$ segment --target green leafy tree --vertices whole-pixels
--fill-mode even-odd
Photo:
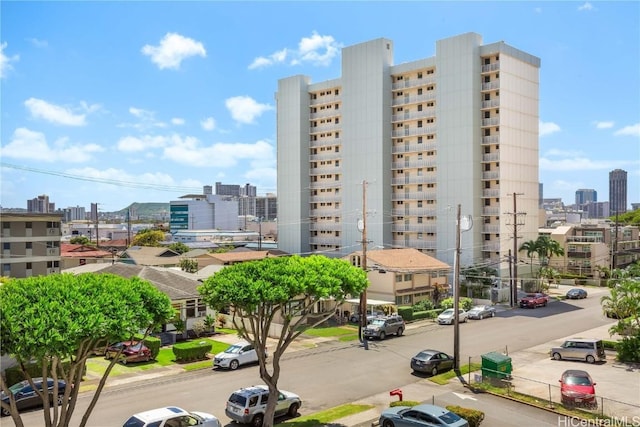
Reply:
[[[335,310],[348,296],[360,294],[368,285],[366,273],[343,260],[316,255],[307,257],[294,256],[272,258],[236,264],[226,267],[205,281],[198,289],[207,305],[218,310],[230,308],[233,322],[240,336],[254,345],[255,349],[266,349],[268,335],[274,323],[280,323],[282,327],[275,349],[271,353],[271,367],[267,365],[264,351],[258,351],[261,378],[269,386],[269,397],[263,426],[272,427],[278,391],[277,387],[281,369],[280,360],[288,346],[308,328],[313,327],[325,321],[335,314]],[[322,307],[322,313],[313,313],[314,320],[310,322],[312,309]]]
[[[10,280],[0,286],[0,344],[3,353],[14,357],[27,380],[33,381],[27,370],[27,364],[34,361],[42,366],[42,377],[61,379],[77,387],[66,387],[62,406],[54,405],[51,412],[49,398],[44,398],[44,422],[47,427],[70,425],[86,360],[99,343],[130,337],[143,330],[147,331],[173,317],[175,312],[169,298],[148,282],[135,277],[129,279],[114,275],[86,273],[81,275],[61,274]],[[85,427],[112,368],[118,359],[116,356],[107,368],[79,425]],[[0,388],[11,397],[9,404],[1,403],[2,408],[10,412],[16,427],[24,426],[4,375],[0,377]]]
[[[190,251],[190,248],[185,244],[181,242],[175,242],[169,245],[168,244],[168,248],[179,254],[183,254]]]
[[[137,233],[134,237],[132,243],[133,246],[143,246],[156,247],[160,246],[160,242],[162,242],[165,238],[165,234],[163,231],[150,229],[145,229]]]
[[[72,244],[76,244],[87,245],[92,243],[87,236],[78,236],[76,237],[71,238],[69,242]]]
[[[198,270],[198,260],[194,259],[185,258],[180,260],[179,265],[182,271],[188,272],[191,273],[196,273]]]
[[[493,284],[492,280],[498,275],[497,270],[493,268],[485,266],[470,266],[462,269],[461,273],[469,283],[479,283],[485,286],[492,286]]]
[[[609,295],[601,296],[601,303],[604,313],[619,320],[610,330],[611,334],[616,333],[623,335],[637,334],[640,329],[640,279],[627,277],[620,280],[617,285],[611,288]]]

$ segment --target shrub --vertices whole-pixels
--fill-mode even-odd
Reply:
[[[433,302],[430,300],[426,299],[418,302],[412,306],[413,310],[416,311],[425,311],[432,310],[435,308]]]
[[[225,328],[227,321],[227,316],[221,313],[219,314],[218,314],[216,319],[218,323],[220,328]]]
[[[461,309],[466,310],[470,310],[473,306],[473,300],[470,298],[465,297],[461,297],[460,299],[459,297],[459,304]],[[441,301],[440,306],[442,309],[446,309],[453,308],[454,304],[453,296],[445,299]]]
[[[640,362],[640,333],[637,332],[635,336],[626,336],[622,338],[622,340],[617,343],[616,348],[618,353],[617,356],[618,361],[625,362]]]
[[[484,412],[478,410],[456,406],[448,405],[450,406],[446,406],[446,409],[466,420],[469,424],[469,427],[478,427],[481,423],[484,418]]]
[[[161,340],[156,337],[148,336],[143,340],[143,344],[151,351],[151,355],[152,361],[156,359],[160,351],[161,345]],[[133,337],[138,340],[142,340],[143,335],[137,335]]]
[[[413,312],[414,312],[413,308],[410,306],[400,306],[402,307],[398,307],[398,313],[405,321],[409,321],[414,320]]]
[[[212,350],[212,343],[208,341],[195,341],[193,342],[188,342],[176,344],[172,347],[176,362],[187,362],[206,359],[206,355]]]

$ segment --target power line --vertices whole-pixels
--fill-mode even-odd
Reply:
[[[93,182],[110,185],[114,185],[122,187],[150,189],[160,191],[189,193],[202,191],[200,188],[181,186],[172,186],[120,180],[82,176],[63,172],[46,170],[11,164],[0,162],[0,167],[26,171],[36,173],[62,177],[63,178],[89,182]]]

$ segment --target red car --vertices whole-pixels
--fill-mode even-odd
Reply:
[[[562,375],[560,380],[561,394],[561,401],[563,405],[582,406],[592,409],[597,408],[597,402],[595,392],[595,383],[586,371],[578,370],[566,370]]]
[[[521,299],[519,304],[521,308],[531,308],[542,307],[546,306],[549,300],[548,295],[541,293],[532,293],[527,295]]]
[[[111,359],[117,357],[118,353],[121,350],[119,361],[124,364],[131,362],[149,361],[152,358],[150,349],[141,342],[135,341],[124,341],[112,345],[108,347],[105,353],[105,359]]]

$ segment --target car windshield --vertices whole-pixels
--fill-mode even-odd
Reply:
[[[484,310],[484,307],[480,306],[476,306],[474,307],[469,311],[480,311]]]
[[[375,326],[383,326],[385,322],[384,319],[375,319],[371,321],[371,324]]]
[[[243,347],[243,345],[232,345],[232,346],[228,348],[223,352],[225,353],[232,354],[236,354],[240,353]]]
[[[452,310],[454,309],[447,309],[441,313],[443,314],[441,315],[452,315],[454,311]]]
[[[587,377],[579,376],[569,376],[565,378],[565,383],[568,385],[591,385],[591,381]]]
[[[26,380],[21,382],[20,382],[11,386],[9,390],[14,394],[18,391],[25,387],[28,383]]]
[[[457,415],[451,412],[448,412],[444,414],[439,416],[439,419],[443,421],[446,424],[452,424],[462,419]]]
[[[134,416],[133,416],[127,420],[124,424],[123,427],[144,427],[146,423],[142,420],[141,420]]]
[[[133,345],[127,348],[131,349],[129,350],[137,351],[141,350],[142,346],[142,343],[136,343],[138,344]]]

